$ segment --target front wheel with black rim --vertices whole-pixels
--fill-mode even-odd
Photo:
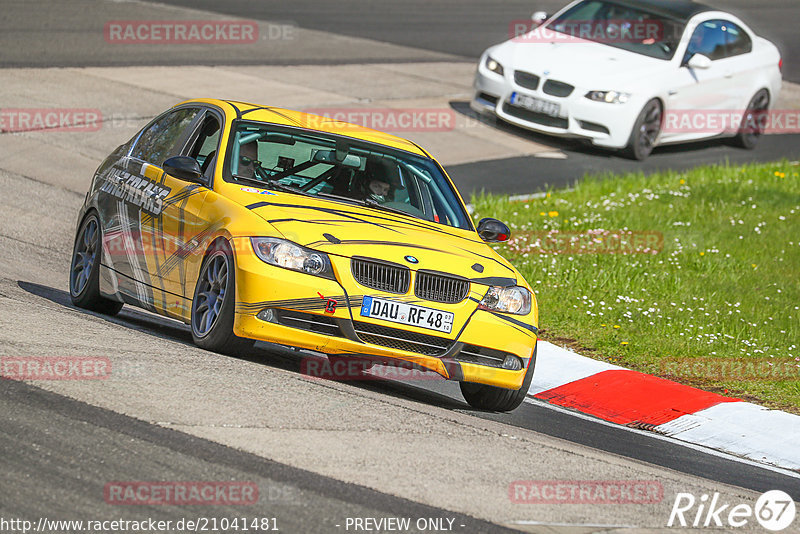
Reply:
[[[534,372],[536,353],[536,348],[525,374],[522,386],[517,390],[513,390],[486,385],[467,382],[460,382],[460,388],[463,396],[470,406],[478,410],[502,412],[508,412],[517,408],[524,400],[528,393]]]
[[[252,346],[254,341],[241,338],[233,333],[235,298],[235,274],[231,249],[218,240],[213,251],[207,255],[202,265],[192,301],[191,327],[194,343],[199,347],[216,352],[235,353]]]
[[[645,160],[652,152],[657,143],[658,137],[661,131],[663,116],[663,111],[662,106],[659,100],[653,99],[646,104],[639,115],[635,123],[627,145],[624,151],[626,156],[632,159],[640,161]]]
[[[764,123],[769,106],[770,100],[769,93],[764,89],[760,89],[753,97],[749,103],[742,119],[742,122],[736,136],[732,139],[732,143],[736,146],[750,150],[754,149],[757,145],[764,130]]]
[[[84,220],[78,231],[74,244],[70,270],[69,286],[72,303],[78,307],[109,315],[115,315],[121,310],[123,303],[106,298],[101,295],[99,287],[100,254],[102,239],[102,232],[97,214],[92,211]]]

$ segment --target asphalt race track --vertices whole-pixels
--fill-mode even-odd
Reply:
[[[158,109],[175,102],[200,79],[204,90],[223,90],[215,81],[237,79],[244,85],[261,76],[268,97],[273,78],[312,79],[315,66],[332,68],[323,80],[308,81],[309,94],[320,95],[319,83],[344,88],[341,78],[371,73],[374,65],[456,65],[463,73],[484,47],[505,37],[509,19],[523,18],[536,8],[551,9],[557,3],[455,1],[419,2],[234,1],[226,2],[168,0],[164,3],[43,0],[39,2],[5,1],[0,16],[0,81],[1,107],[76,106],[130,111],[132,119],[118,128],[78,134],[35,132],[0,134],[0,356],[72,356],[109,358],[113,370],[106,380],[20,382],[0,379],[0,518],[98,520],[273,518],[282,533],[354,532],[347,519],[405,517],[465,533],[518,531],[572,534],[666,529],[677,493],[718,494],[723,502],[753,504],[761,491],[781,489],[800,502],[800,475],[671,441],[647,432],[613,426],[533,400],[510,414],[477,413],[465,404],[456,384],[442,380],[330,382],[302,375],[300,361],[309,354],[260,343],[250,353],[223,357],[194,347],[188,327],[127,306],[113,319],[74,308],[65,289],[76,219],[93,167]],[[453,151],[448,169],[463,191],[486,189],[516,193],[569,184],[589,170],[655,170],[724,161],[768,160],[799,157],[798,136],[772,136],[753,152],[740,152],[720,142],[659,150],[643,165],[568,142],[554,141],[501,125],[469,131],[480,143],[504,136],[506,146],[540,146],[567,154],[565,159],[519,155],[470,162]],[[291,24],[306,30],[308,39],[261,48],[103,47],[102,28],[105,20],[214,17],[214,13]],[[122,506],[107,502],[103,488],[115,481],[246,481],[259,487],[258,503],[248,506]],[[517,480],[654,480],[664,488],[661,501],[642,504],[517,504],[510,500],[510,485]],[[739,0],[716,2],[742,14],[758,31],[779,41],[786,56],[785,77],[799,82],[797,34],[781,24],[796,17],[795,0],[769,0],[756,5]],[[450,94],[430,93],[466,118],[463,81]],[[305,66],[307,70],[241,70],[259,64]],[[433,83],[420,73],[403,73],[425,89]],[[189,69],[185,66],[219,65],[217,69]]]
[[[529,19],[534,11],[554,12],[568,3],[562,0],[494,0],[490,1],[470,0],[441,0],[434,2],[422,0],[402,0],[394,2],[377,2],[369,0],[346,0],[334,3],[317,0],[301,0],[290,2],[278,0],[233,0],[222,3],[211,0],[167,0],[163,3],[218,12],[233,16],[266,20],[291,21],[303,27],[424,49],[473,59],[479,57],[485,48],[508,38],[510,21]],[[800,42],[794,24],[797,6],[795,0],[770,0],[755,3],[747,0],[709,0],[707,4],[731,12],[745,20],[757,33],[777,43],[785,60],[784,75],[787,80],[800,82]]]
[[[0,28],[0,67],[61,67],[150,65],[330,65],[399,62],[451,61],[473,63],[487,46],[507,39],[510,21],[529,19],[532,10],[540,9],[552,12],[564,4],[559,0],[543,0],[537,4],[520,0],[484,2],[465,0],[376,2],[369,0],[320,1],[240,0],[221,2],[214,0],[167,0],[158,6],[179,6],[172,10],[168,8],[150,9],[146,3],[128,2],[97,3],[91,0],[74,0],[62,3],[8,0]],[[465,194],[482,189],[519,193],[572,183],[589,171],[649,171],[665,168],[683,168],[703,164],[800,158],[800,134],[767,136],[756,151],[737,150],[717,141],[657,148],[650,160],[642,164],[625,159],[612,152],[588,147],[579,142],[555,139],[503,124],[496,124],[492,127],[518,137],[520,141],[540,144],[561,152],[568,157],[546,161],[525,157],[481,158],[481,163],[452,167],[453,178]],[[193,15],[204,12],[218,13],[232,18],[267,22],[258,47],[199,49],[190,45],[105,46],[98,38],[106,21],[189,17],[179,8],[190,8]],[[774,41],[783,52],[785,81],[800,83],[800,38],[790,21],[797,19],[796,0],[770,0],[756,4],[742,0],[721,0],[708,3],[731,11],[750,23],[756,32]],[[328,33],[354,40],[350,43],[326,46],[324,40],[294,39],[287,41],[270,37],[288,27],[290,38],[295,29]],[[460,115],[475,119],[465,100],[454,100],[449,105]],[[783,91],[792,95],[782,106],[800,106],[800,91],[794,86]],[[493,177],[489,188],[485,176]]]

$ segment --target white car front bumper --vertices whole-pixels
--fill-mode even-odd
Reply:
[[[486,69],[484,60],[482,60],[476,73],[474,84],[475,91],[469,107],[478,113],[494,115],[509,123],[534,131],[555,136],[583,138],[591,141],[594,145],[610,148],[624,148],[628,143],[635,122],[645,103],[633,98],[624,104],[612,104],[593,101],[585,98],[586,91],[576,87],[569,96],[563,97],[554,96],[544,92],[543,87],[547,79],[542,75],[536,90],[520,86],[515,80],[514,71],[509,68],[502,76]],[[522,107],[511,104],[511,95],[515,92],[560,105],[560,112],[555,116],[534,112]]]

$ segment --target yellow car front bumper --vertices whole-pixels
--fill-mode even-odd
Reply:
[[[364,294],[389,300],[403,299],[398,295],[383,293],[358,285],[347,277],[340,258],[332,258],[337,275],[345,283],[268,265],[256,257],[244,239],[236,239],[236,293],[234,332],[237,336],[311,350],[331,355],[348,355],[391,364],[408,365],[435,372],[448,379],[483,384],[516,390],[520,388],[532,359],[537,338],[535,326],[530,324],[535,314],[524,317],[480,311],[474,297],[487,289],[479,285],[468,300],[458,305],[430,304],[434,307],[455,313],[453,332],[449,334],[362,317],[359,312]],[[504,357],[509,361],[518,361],[513,368],[503,368]]]

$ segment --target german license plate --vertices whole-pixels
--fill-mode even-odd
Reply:
[[[532,96],[521,94],[517,92],[513,92],[511,95],[510,103],[514,105],[528,109],[532,111],[542,113],[551,116],[559,116],[560,112],[560,104],[537,98]]]
[[[425,307],[382,299],[369,296],[364,296],[360,313],[362,317],[369,317],[388,321],[447,333],[451,332],[454,318],[454,314]]]

